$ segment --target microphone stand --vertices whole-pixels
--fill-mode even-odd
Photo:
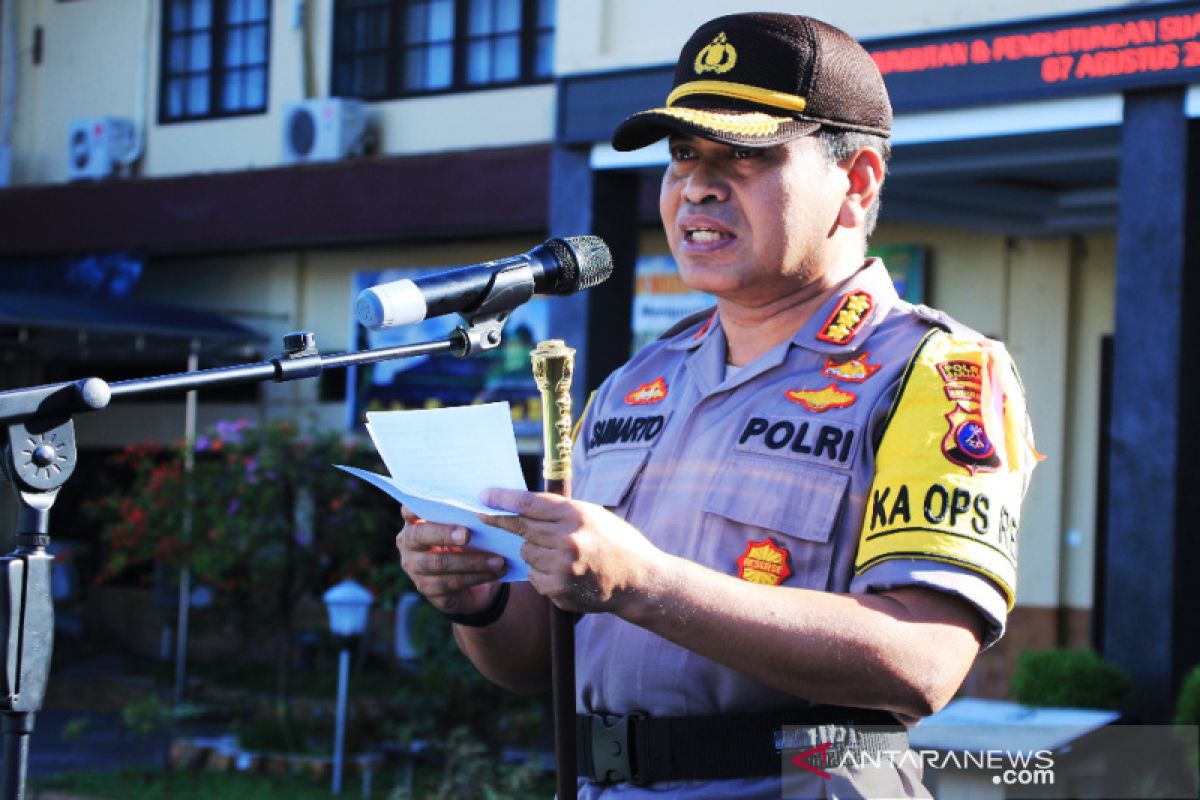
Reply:
[[[19,515],[14,552],[0,558],[0,709],[3,734],[3,769],[0,778],[0,800],[24,800],[30,738],[36,713],[41,709],[49,674],[54,634],[54,610],[52,601],[49,514],[58,493],[74,470],[77,459],[73,415],[103,410],[114,399],[137,396],[171,394],[221,386],[272,381],[279,382],[316,377],[326,370],[416,356],[448,353],[462,358],[500,345],[502,328],[512,310],[532,295],[532,280],[526,292],[517,278],[498,277],[488,296],[472,311],[461,314],[468,325],[459,327],[443,340],[322,356],[311,331],[286,334],[281,355],[270,361],[109,383],[94,377],[74,381],[0,392],[0,422],[6,429],[6,453],[0,465],[19,493]]]

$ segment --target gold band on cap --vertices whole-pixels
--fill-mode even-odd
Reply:
[[[792,111],[801,112],[806,111],[807,101],[805,97],[785,93],[745,84],[723,81],[705,80],[685,83],[675,88],[668,97],[666,104],[668,108],[682,98],[690,95],[699,94],[715,95],[753,102]]]
[[[641,114],[664,115],[723,134],[753,137],[765,137],[774,135],[782,124],[791,120],[787,118],[775,117],[760,112],[741,114],[725,114],[684,107],[666,107],[645,112]]]

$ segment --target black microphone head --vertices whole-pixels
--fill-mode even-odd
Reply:
[[[548,293],[566,295],[598,285],[610,277],[613,270],[612,255],[607,245],[601,238],[594,236],[575,236],[563,238],[557,238],[547,241],[544,246],[551,251],[557,268],[552,288]]]

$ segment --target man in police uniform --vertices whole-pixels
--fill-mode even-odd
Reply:
[[[879,757],[905,751],[904,726],[939,709],[955,694],[978,652],[999,638],[1014,600],[1017,519],[1034,458],[1020,384],[1002,346],[929,309],[899,299],[882,262],[863,259],[884,176],[892,114],[884,84],[868,53],[842,31],[807,17],[744,13],[712,20],[685,44],[666,106],[636,114],[616,129],[614,147],[628,151],[669,136],[671,160],[663,179],[659,209],[684,283],[717,296],[717,309],[682,321],[604,382],[584,415],[576,447],[576,499],[496,489],[484,500],[518,515],[486,519],[523,537],[531,582],[500,587],[500,561],[471,549],[466,530],[413,519],[397,539],[404,566],[421,592],[452,619],[458,643],[485,676],[518,692],[548,686],[547,603],[585,614],[577,627],[581,797],[669,795],[695,797],[910,796],[924,793],[916,760]],[[783,769],[793,751],[808,765]]]

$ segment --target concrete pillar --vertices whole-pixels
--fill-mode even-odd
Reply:
[[[1200,636],[1196,635],[1197,534],[1193,523],[1200,493],[1196,455],[1196,399],[1185,391],[1198,360],[1187,333],[1197,331],[1197,250],[1197,191],[1197,137],[1184,115],[1181,89],[1126,93],[1122,148],[1110,450],[1103,639],[1105,655],[1132,673],[1136,690],[1129,709],[1147,721],[1165,721],[1171,713],[1181,674],[1200,657]]]
[[[550,230],[551,236],[597,235],[606,241],[614,257],[614,274],[608,281],[590,290],[550,301],[550,329],[553,336],[563,339],[577,351],[574,387],[577,406],[580,410],[589,392],[595,389],[606,376],[628,359],[632,342],[631,320],[637,253],[638,175],[616,171],[592,171],[588,148],[560,144],[555,146],[551,161]]]

